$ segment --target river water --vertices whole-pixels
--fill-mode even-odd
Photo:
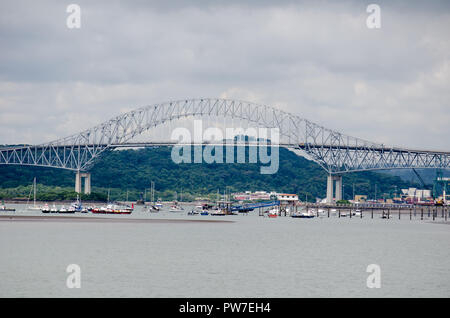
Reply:
[[[137,207],[131,216],[104,216],[110,218],[227,220],[234,222],[146,223],[0,221],[0,297],[450,297],[450,226],[427,218],[422,220],[369,218],[328,218],[298,219],[287,217],[270,218],[258,216],[257,210],[246,215],[226,216],[189,216],[184,213],[163,212],[150,214]],[[80,267],[81,288],[67,288],[66,283],[68,275],[66,269],[69,264],[76,264]],[[370,263],[380,267],[380,288],[368,288],[366,282],[370,273],[365,271]],[[17,212],[0,212],[1,215],[43,215],[38,211],[27,211],[24,205],[11,205]],[[75,214],[80,217],[92,217],[92,214]]]

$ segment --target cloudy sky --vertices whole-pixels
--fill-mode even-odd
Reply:
[[[199,97],[221,97],[241,99],[277,107],[347,134],[390,145],[450,151],[450,2],[446,1],[336,1],[226,1],[150,1],[33,1],[1,0],[0,5],[0,144],[23,143],[42,143],[86,129],[123,112],[145,105],[176,99]],[[381,7],[381,29],[370,29],[366,26],[367,6],[375,2]],[[81,29],[68,29],[66,6],[76,2],[81,8]]]

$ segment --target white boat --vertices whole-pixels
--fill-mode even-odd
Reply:
[[[178,205],[171,205],[169,211],[172,212],[181,212],[185,210],[180,206]]]
[[[214,209],[216,210],[212,210],[209,214],[209,215],[216,216],[225,216],[226,214],[224,210],[220,209]]]
[[[0,211],[7,211],[14,212],[15,210],[15,208],[10,208],[6,207],[3,201],[2,200],[2,204],[0,206]]]
[[[160,208],[155,205],[157,204],[153,205],[145,206],[144,209],[149,211],[150,212],[155,213],[160,211]]]
[[[314,218],[315,216],[314,209],[308,209],[306,212],[304,209],[300,211],[292,214],[291,217],[296,218]]]
[[[108,214],[131,214],[134,209],[133,205],[132,207],[114,204],[109,203],[111,204],[107,204],[107,206],[102,206],[98,208],[94,208],[90,211],[93,213]]]
[[[77,196],[77,200],[71,204],[71,205],[68,210],[70,211],[77,212],[81,212],[83,208],[80,200],[78,194]]]
[[[268,217],[272,218],[276,218],[279,214],[279,210],[278,207],[275,207],[271,209],[267,212],[268,216]]]
[[[362,217],[362,211],[358,209],[353,211],[352,212],[352,216],[358,217]]]

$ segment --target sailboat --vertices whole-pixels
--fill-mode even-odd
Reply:
[[[175,193],[175,200],[174,200],[172,205],[170,207],[169,212],[181,212],[185,210],[178,204],[177,200],[178,196],[176,190]]]
[[[37,206],[36,203],[36,176],[33,181],[33,186],[31,190],[27,201],[27,209],[30,210],[41,210],[44,208],[41,206]],[[35,192],[34,193],[34,195],[33,202],[34,202],[33,206],[30,206],[28,205],[31,194],[31,191]]]
[[[144,208],[147,209],[151,212],[155,213],[160,211],[160,207],[158,207],[155,203],[155,185],[154,181],[151,181],[151,202],[150,206]]]

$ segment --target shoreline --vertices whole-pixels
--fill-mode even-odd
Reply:
[[[66,200],[44,201],[36,201],[36,205],[53,204],[68,204],[73,203],[76,199],[74,200]],[[28,204],[33,204],[32,200],[26,201],[28,200],[12,199],[0,199],[6,204]],[[129,205],[134,204],[135,206],[139,206],[150,205],[152,202],[145,202],[145,204],[137,203],[134,201],[113,201],[121,204],[125,204]],[[83,200],[82,202],[89,204],[96,205],[107,204],[107,202],[101,201],[95,201]],[[180,205],[192,205],[204,203],[206,202],[202,201],[193,201],[191,202],[176,202]],[[174,201],[161,201],[161,203],[166,205],[173,204]]]
[[[0,222],[12,222],[16,221],[21,222],[42,222],[46,221],[61,222],[85,222],[108,223],[233,223],[236,221],[224,220],[201,220],[171,219],[144,219],[122,218],[98,217],[87,217],[65,216],[33,216],[11,215],[0,215]]]

